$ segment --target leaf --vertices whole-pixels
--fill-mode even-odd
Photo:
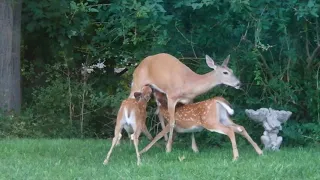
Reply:
[[[73,1],[72,2],[71,0],[70,5],[71,10],[76,11],[78,10],[78,8],[77,4]]]
[[[185,158],[184,154],[183,156],[178,156],[179,161],[182,162]]]
[[[316,11],[318,10],[315,8],[313,8],[310,12],[310,14],[314,16],[315,17],[319,17],[319,16]]]
[[[33,32],[36,26],[37,25],[33,22],[30,22],[32,23],[27,24],[26,28],[29,32]]]
[[[199,9],[204,5],[201,3],[192,3],[191,5],[193,9],[193,10],[198,9]]]
[[[99,12],[99,10],[95,8],[89,8],[89,10],[87,11],[92,12]]]
[[[165,13],[167,11],[163,8],[164,7],[159,4],[155,5],[157,6],[159,11]]]
[[[309,0],[307,4],[307,7],[310,8],[314,7],[315,3],[314,5],[314,1],[310,0]]]

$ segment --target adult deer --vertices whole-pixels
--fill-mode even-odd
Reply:
[[[133,73],[133,78],[130,96],[132,98],[134,97],[134,93],[146,85],[150,85],[155,89],[166,94],[168,102],[169,122],[170,128],[168,141],[166,147],[166,152],[171,152],[173,130],[175,123],[174,113],[176,104],[179,102],[185,104],[190,103],[195,97],[208,91],[219,84],[224,84],[239,89],[240,87],[240,82],[237,77],[235,77],[232,70],[227,67],[229,61],[230,55],[225,59],[221,66],[215,64],[213,60],[206,54],[206,62],[209,67],[213,69],[211,72],[201,75],[194,72],[188,67],[182,63],[176,58],[171,55],[163,53],[151,56],[149,56],[142,60]]]
[[[198,148],[194,136],[194,132],[199,132],[205,129],[209,130],[209,131],[227,135],[230,139],[232,145],[233,151],[233,159],[236,160],[239,155],[237,148],[234,132],[238,133],[245,137],[254,148],[260,156],[263,152],[259,147],[252,139],[247,132],[244,127],[239,125],[235,123],[230,119],[229,115],[233,115],[234,111],[230,106],[228,101],[221,97],[216,97],[207,100],[191,104],[184,105],[176,107],[175,118],[176,120],[175,131],[179,133],[192,133],[191,137],[192,141],[192,148],[194,152],[198,152]],[[167,106],[166,96],[162,93],[154,91],[154,95],[159,108],[159,113],[167,120],[169,119],[169,115],[168,111]],[[149,150],[153,145],[156,142],[162,137],[170,130],[169,123],[143,150],[139,152],[141,154]]]
[[[138,139],[142,131],[151,142],[152,137],[147,128],[145,123],[147,114],[146,113],[146,108],[152,92],[151,88],[147,86],[143,86],[140,92],[135,92],[134,95],[135,99],[129,98],[123,101],[118,112],[116,124],[114,132],[114,136],[111,147],[103,163],[105,166],[108,162],[114,147],[120,141],[121,137],[121,132],[123,128],[130,134],[131,134],[131,138],[134,142],[137,158],[137,165],[140,165],[141,162],[138,147],[139,140]]]

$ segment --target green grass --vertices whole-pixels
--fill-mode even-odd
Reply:
[[[36,140],[26,139],[4,139],[0,141],[0,179],[11,180],[33,179],[40,180],[52,179],[81,180],[88,180],[105,179],[109,180],[120,179],[168,179],[172,180],[185,179],[242,179],[246,180],[253,179],[277,179],[281,180],[286,179],[320,179],[320,149],[315,147],[303,148],[282,148],[280,152],[270,152],[266,153],[262,156],[258,156],[249,144],[239,145],[238,147],[240,156],[237,162],[232,162],[232,153],[231,146],[220,148],[210,148],[204,145],[199,146],[200,153],[196,154],[186,145],[175,143],[172,152],[168,154],[165,153],[164,148],[155,147],[151,148],[148,152],[142,155],[142,164],[140,167],[136,166],[136,159],[134,146],[124,139],[121,145],[115,148],[107,166],[102,164],[107,152],[110,147],[111,140],[52,140],[40,139]],[[149,142],[144,139],[139,149],[141,149]],[[184,160],[180,162],[178,156],[185,156]]]

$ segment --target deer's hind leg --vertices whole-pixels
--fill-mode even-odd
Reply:
[[[141,162],[138,146],[139,142],[139,139],[141,132],[142,129],[139,127],[139,128],[137,127],[133,135],[132,136],[134,143],[136,153],[137,159],[137,164],[138,166],[142,163]]]
[[[264,154],[263,153],[263,152],[259,147],[253,140],[247,132],[245,128],[244,127],[237,124],[233,124],[232,127],[235,132],[241,135],[248,140],[248,141],[254,148],[256,152],[260,155]]]
[[[224,125],[220,123],[214,123],[216,124],[204,125],[204,126],[206,129],[212,132],[215,132],[226,135],[228,136],[231,142],[233,151],[233,160],[237,160],[239,156],[239,155],[236,143],[235,134],[232,128]]]
[[[123,130],[123,125],[119,122],[118,124],[117,122],[114,133],[114,138],[113,138],[111,147],[103,163],[105,165],[107,165],[109,161],[109,159],[112,153],[113,149],[114,148],[116,144],[118,144],[119,141],[122,136],[121,134],[122,128]]]

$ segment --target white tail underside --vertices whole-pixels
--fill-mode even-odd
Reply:
[[[217,100],[218,103],[224,107],[224,109],[229,113],[227,114],[233,115],[234,114],[234,110],[228,105],[225,103],[221,101],[219,101]]]

